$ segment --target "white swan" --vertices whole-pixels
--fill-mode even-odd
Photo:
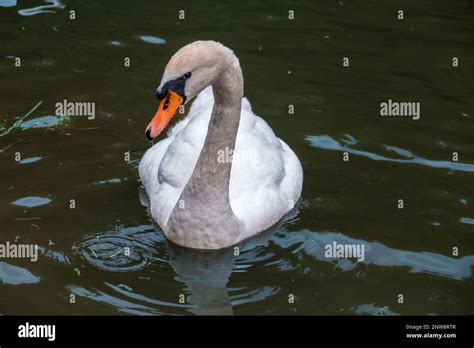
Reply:
[[[243,78],[238,59],[230,49],[215,41],[196,41],[180,49],[168,62],[156,95],[161,101],[157,112],[147,128],[146,134],[149,139],[156,138],[166,127],[172,116],[181,105],[197,96],[187,116],[168,132],[169,136],[146,151],[139,165],[139,174],[149,198],[151,216],[159,225],[168,239],[181,246],[200,249],[217,249],[231,246],[272,226],[294,207],[301,194],[303,178],[302,167],[295,153],[282,140],[278,139],[267,123],[252,112],[249,101],[243,97]]]

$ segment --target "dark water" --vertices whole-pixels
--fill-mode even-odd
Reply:
[[[39,102],[44,101],[26,120],[41,118],[0,138],[0,242],[31,243],[40,245],[39,261],[0,259],[0,312],[4,314],[179,314],[202,313],[265,314],[474,314],[474,213],[473,173],[474,169],[474,101],[474,4],[471,0],[421,1],[250,1],[245,3],[134,1],[28,1],[0,0],[0,74],[1,78],[0,117],[8,126]],[[153,95],[169,56],[183,45],[197,39],[217,39],[233,49],[239,57],[244,72],[246,93],[254,108],[294,150],[302,161],[305,178],[302,201],[297,211],[272,230],[242,245],[240,256],[230,250],[207,252],[186,250],[168,243],[151,221],[140,201],[137,165],[148,144],[143,133],[158,104]],[[76,117],[61,127],[55,114],[55,104],[64,100],[95,102],[96,118]],[[379,116],[380,103],[389,100],[421,103],[421,119]],[[365,260],[327,258],[323,248],[332,242],[365,245]],[[398,9],[404,9],[405,20],[397,20]],[[342,67],[343,56],[350,59],[350,67]],[[295,20],[288,20],[288,10],[295,10]],[[178,19],[178,11],[185,9],[185,20]],[[124,152],[131,151],[131,161],[124,161]],[[295,114],[288,115],[289,104],[295,105]],[[453,57],[459,58],[459,67],[452,67]],[[131,67],[123,67],[125,58],[130,57]],[[15,67],[15,57],[21,57],[21,67]],[[71,9],[76,11],[76,20],[69,19]],[[76,209],[70,209],[70,199],[76,200]],[[397,209],[398,200],[403,199],[404,209]],[[70,294],[76,295],[76,303],[70,303]],[[398,303],[398,294],[404,295],[404,303]],[[458,162],[453,161],[453,152],[458,152]],[[22,161],[14,161],[18,151]],[[346,151],[350,161],[342,161]]]

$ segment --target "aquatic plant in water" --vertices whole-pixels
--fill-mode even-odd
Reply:
[[[19,128],[26,118],[30,115],[41,105],[43,101],[40,101],[31,109],[25,114],[14,122],[13,125],[8,128],[7,128],[5,124],[0,123],[0,136],[4,136],[10,133],[13,129],[18,128]],[[30,127],[26,128],[23,128],[23,130],[30,128]]]

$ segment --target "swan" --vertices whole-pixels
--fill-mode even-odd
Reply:
[[[293,209],[302,194],[303,172],[300,161],[288,145],[276,136],[268,124],[261,118],[253,113],[249,101],[243,97],[243,77],[239,61],[233,51],[222,44],[214,41],[195,41],[179,49],[168,62],[156,92],[159,103],[158,110],[147,127],[145,133],[148,139],[153,140],[164,130],[175,113],[185,103],[196,97],[186,117],[168,131],[168,136],[148,149],[139,163],[139,175],[149,199],[149,212],[169,240],[176,244],[193,249],[219,249],[232,246],[273,226],[287,213]]]

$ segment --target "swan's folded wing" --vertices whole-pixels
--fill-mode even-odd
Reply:
[[[272,130],[265,121],[251,112],[243,109],[242,116],[236,143],[235,156],[231,172],[230,193],[230,203],[235,214],[245,225],[245,232],[248,236],[266,229],[278,222],[282,215],[291,210],[301,194],[302,172],[300,163],[293,151],[284,143],[277,138]]]

